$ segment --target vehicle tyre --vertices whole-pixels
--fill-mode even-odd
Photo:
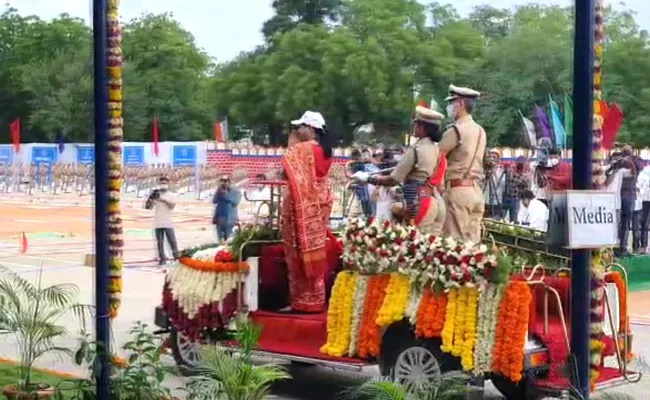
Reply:
[[[529,378],[525,377],[519,382],[514,382],[507,378],[501,375],[496,374],[491,377],[492,383],[503,396],[508,400],[534,400],[540,398],[538,391],[532,385]]]
[[[170,334],[170,346],[173,358],[179,368],[183,374],[187,375],[191,374],[192,370],[200,364],[200,359],[198,351],[199,347],[199,343],[191,342],[180,332],[173,328],[172,327]]]

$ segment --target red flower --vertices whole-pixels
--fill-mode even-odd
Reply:
[[[412,239],[416,236],[417,232],[418,231],[412,230],[409,234],[410,238]]]
[[[385,229],[386,228],[390,227],[390,221],[385,221],[383,225]]]
[[[471,259],[471,257],[467,256],[463,256],[460,261],[460,262],[465,264],[469,264],[469,263]]]
[[[374,221],[374,216],[373,218],[372,216],[368,218],[367,222],[368,224],[372,224]]]
[[[404,241],[400,238],[396,238],[394,242],[396,243],[394,244],[401,245],[403,242]]]
[[[429,243],[433,243],[436,239],[436,237],[432,235],[428,237],[430,238],[428,239]]]
[[[483,260],[484,256],[484,254],[483,253],[479,253],[474,256],[477,263],[479,263]]]

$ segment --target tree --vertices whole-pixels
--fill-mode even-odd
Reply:
[[[339,17],[339,12],[344,0],[274,0],[272,6],[277,14],[263,25],[262,32],[269,43],[278,35],[287,32],[301,24],[319,25],[328,22],[336,22]]]
[[[150,140],[150,125],[155,115],[160,120],[161,140],[198,140],[210,137],[212,122],[215,116],[206,96],[208,85],[203,82],[210,63],[210,58],[196,46],[193,36],[185,30],[168,14],[157,15],[147,14],[126,24],[123,29],[124,76],[125,88],[124,97],[126,111],[132,106],[135,110],[125,112],[125,138],[129,140]]]

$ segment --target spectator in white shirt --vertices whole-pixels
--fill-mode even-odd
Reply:
[[[164,244],[165,236],[168,243],[171,248],[174,259],[178,259],[179,253],[175,236],[173,221],[172,216],[172,211],[175,207],[172,195],[168,190],[169,182],[168,177],[162,176],[158,180],[159,187],[152,192],[145,203],[145,209],[154,210],[154,222],[155,234],[157,245],[159,266],[165,265],[167,258],[165,254]]]
[[[642,201],[642,206],[640,224],[640,250],[643,252],[647,252],[648,244],[648,230],[650,226],[650,165],[646,165],[641,171],[638,177],[637,182],[638,198]]]
[[[532,229],[543,231],[547,231],[547,227],[549,216],[549,210],[543,202],[535,198],[534,194],[530,190],[526,190],[521,195],[521,203],[518,214],[517,220],[519,224],[530,227]]]

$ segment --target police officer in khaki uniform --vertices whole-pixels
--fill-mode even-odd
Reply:
[[[471,115],[480,93],[471,89],[450,85],[449,90],[447,113],[454,123],[444,134],[439,146],[441,152],[446,153],[448,163],[446,175],[446,184],[445,201],[447,209],[447,214],[443,231],[444,235],[471,241],[477,244],[480,240],[481,221],[484,211],[484,199],[481,187],[481,182],[484,178],[483,162],[487,139],[485,130],[473,120]]]
[[[398,184],[403,184],[404,200],[409,211],[405,219],[412,220],[417,215],[418,205],[417,199],[421,188],[425,186],[437,167],[440,153],[436,143],[439,139],[441,122],[444,118],[443,114],[419,105],[415,112],[412,134],[418,139],[416,143],[408,149],[398,164],[389,176],[370,176],[364,172],[356,172],[353,177],[360,181],[365,181],[376,186],[394,186]]]

